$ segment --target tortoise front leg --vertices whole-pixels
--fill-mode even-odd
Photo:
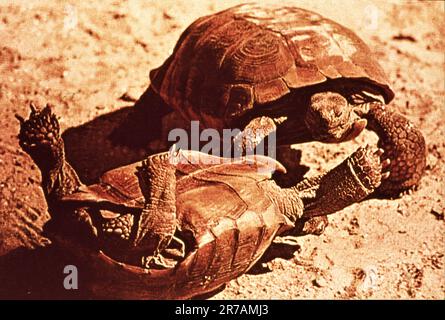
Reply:
[[[298,236],[309,234],[321,234],[328,224],[327,215],[338,211],[354,203],[362,200],[374,191],[389,174],[387,171],[391,161],[388,159],[382,161],[381,158],[384,152],[382,149],[374,150],[368,146],[364,148],[361,147],[338,166],[329,171],[313,177],[307,178],[291,188],[303,200],[304,210],[302,217],[296,221],[295,226],[291,233]]]
[[[306,219],[314,217],[327,215],[338,211],[354,203],[361,201],[374,191],[388,176],[388,166],[391,164],[389,160],[382,161],[381,157],[384,151],[382,149],[374,150],[368,147],[361,147],[349,157],[339,165],[325,174],[304,180],[292,188],[303,199],[304,207],[302,218]]]
[[[364,199],[378,188],[383,180],[389,176],[387,169],[390,164],[390,159],[382,160],[383,150],[367,146],[358,148],[355,152],[340,164],[326,173],[306,179],[289,188],[270,187],[274,184],[267,184],[269,193],[272,190],[270,199],[276,204],[279,209],[289,220],[290,224],[280,231],[280,235],[301,235],[305,233],[315,233],[317,229],[323,232],[323,216],[335,213],[347,207]]]
[[[389,178],[385,180],[376,191],[386,195],[397,196],[404,191],[416,187],[419,183],[421,178],[424,173],[426,164],[426,151],[425,140],[421,132],[407,119],[403,116],[395,112],[391,111],[383,104],[379,102],[370,103],[370,109],[368,113],[364,115],[368,121],[368,128],[376,132],[379,137],[378,146],[385,150],[385,154],[391,161],[389,168],[390,173]]]
[[[253,119],[244,127],[243,131],[238,134],[234,139],[235,148],[241,151],[241,155],[249,154],[253,154],[257,146],[267,137],[276,131],[277,127],[274,120],[270,118],[265,116],[261,116]]]
[[[177,226],[176,217],[176,176],[175,178],[176,167],[171,161],[169,152],[151,156],[146,159],[138,169],[138,176],[140,181],[140,185],[146,202],[138,221],[137,228],[134,239],[134,246],[143,251],[145,266],[151,268],[168,268],[173,266],[174,262],[165,258],[162,254],[170,243],[174,235]]]
[[[242,140],[238,140],[241,144],[243,154],[251,152],[251,154],[261,142],[264,139],[272,133],[275,133],[277,128],[275,121],[269,117],[263,116],[262,117],[258,117],[251,120],[240,134]],[[295,235],[302,236],[311,234],[320,235],[323,233],[329,222],[327,216],[318,216],[306,219],[302,219],[298,221],[295,230]],[[287,171],[286,177],[292,177],[291,170],[296,169],[285,163]],[[292,146],[286,146],[290,150]]]

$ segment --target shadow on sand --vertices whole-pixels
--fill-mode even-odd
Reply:
[[[67,160],[74,168],[83,182],[87,184],[95,182],[102,173],[108,170],[134,162],[138,161],[155,152],[160,152],[166,150],[150,150],[149,144],[155,140],[160,139],[162,117],[170,112],[169,108],[160,102],[159,98],[149,88],[135,104],[98,117],[77,127],[67,129],[62,136],[64,140]]]

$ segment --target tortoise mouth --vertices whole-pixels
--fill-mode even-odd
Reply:
[[[300,121],[292,121],[292,119],[277,123],[277,136],[276,140],[278,145],[286,145],[316,141],[320,141],[326,143],[337,143],[351,140],[357,137],[367,126],[367,120],[359,118],[354,114],[350,120],[346,122],[339,123],[329,128],[318,126],[316,131],[311,129],[305,124]]]
[[[314,140],[315,140],[327,143],[337,143],[346,141],[351,140],[358,136],[366,127],[368,121],[364,119],[359,119],[349,123],[345,124],[341,124],[337,126],[333,127],[325,131],[327,132],[318,136],[314,136]]]

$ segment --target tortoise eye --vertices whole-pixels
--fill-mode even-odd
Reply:
[[[227,107],[226,117],[238,116],[244,113],[248,110],[253,108],[253,94],[251,86],[240,84],[239,85],[235,85],[231,87]]]
[[[342,115],[342,106],[336,105],[335,105],[333,109],[334,114],[337,118],[338,117]]]

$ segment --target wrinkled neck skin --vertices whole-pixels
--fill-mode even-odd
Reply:
[[[304,205],[299,193],[301,193],[293,187],[291,188],[281,188],[272,180],[268,180],[261,182],[260,187],[262,187],[265,193],[269,198],[276,206],[283,215],[290,221],[292,225],[302,217],[304,208]]]
[[[80,185],[80,181],[75,173],[73,168],[67,163],[63,162],[60,166],[49,171],[47,175],[42,175],[42,186],[44,190],[48,202],[52,202],[60,200],[64,196],[72,193],[77,190]]]

